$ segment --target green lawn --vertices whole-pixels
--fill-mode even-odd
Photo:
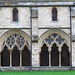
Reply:
[[[8,71],[6,72],[2,72],[4,71],[0,72],[0,75],[75,75],[75,71],[26,71],[24,72],[25,71],[20,72],[22,71],[9,72]]]

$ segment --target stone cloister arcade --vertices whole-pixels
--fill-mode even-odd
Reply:
[[[39,61],[40,66],[51,66],[49,67],[54,66],[60,66],[58,67],[65,66],[70,66],[70,58],[71,60],[70,55],[70,38],[66,33],[61,30],[53,29],[50,30],[46,32],[40,37],[39,42],[39,59],[40,63]]]
[[[1,46],[0,48],[1,48],[0,56],[1,62],[0,61],[0,66],[5,67],[10,66],[8,67],[17,66],[21,67],[24,66],[30,66],[31,62],[30,64],[31,60],[31,56],[30,45],[30,38],[27,34],[20,30],[15,29],[11,29],[13,30],[10,30],[4,34],[1,38],[1,44],[0,42]]]
[[[38,66],[50,66],[48,67],[56,66],[60,67],[65,66],[70,66],[70,58],[71,60],[70,55],[70,39],[69,35],[67,35],[64,31],[57,29],[52,29],[50,30],[49,30],[40,36],[38,40],[38,55],[39,59],[37,60],[39,64]],[[31,40],[29,35],[28,35],[24,32],[20,30],[16,29],[11,29],[13,30],[10,30],[4,34],[0,37],[0,66],[3,67],[14,67],[14,66],[18,67],[31,66],[31,59],[32,61],[31,56],[32,56],[31,53],[32,55],[31,50]]]

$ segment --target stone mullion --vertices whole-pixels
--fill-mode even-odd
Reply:
[[[49,53],[49,67],[51,67],[51,50]]]
[[[69,53],[69,66],[72,66],[72,62],[71,59],[72,61],[71,54],[70,47],[68,47]]]
[[[10,67],[12,67],[12,51],[10,51]]]
[[[61,46],[59,49],[59,67],[61,67]]]
[[[1,66],[1,51],[0,53],[0,68]]]
[[[20,67],[22,67],[22,51],[20,51]]]
[[[39,67],[40,65],[40,52],[39,54]]]
[[[72,57],[71,59],[71,53],[69,51],[69,64],[71,67],[71,61]]]
[[[61,52],[59,52],[59,67],[61,67]]]

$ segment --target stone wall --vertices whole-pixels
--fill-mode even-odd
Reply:
[[[38,10],[38,15],[39,13],[38,18],[38,28],[42,28],[40,29],[39,30],[39,35],[38,33],[39,37],[45,32],[50,29],[47,28],[60,28],[58,29],[62,28],[61,29],[65,28],[67,28],[65,29],[70,28],[70,17],[69,8],[67,7],[56,7],[58,12],[57,14],[58,18],[57,16],[57,21],[52,21],[52,8],[54,7],[39,7]],[[47,29],[44,29],[45,28]],[[68,34],[69,34],[69,33],[68,32]]]
[[[39,45],[38,40],[42,35],[43,34],[47,31],[53,28],[58,28],[58,29],[63,31],[68,35],[70,36],[70,14],[69,7],[63,7],[59,6],[61,7],[56,7],[58,11],[58,14],[57,21],[52,21],[52,8],[54,7],[38,7],[34,8],[39,10],[37,12],[38,16],[39,17],[32,17],[32,38],[33,36],[32,41],[32,63],[33,67],[38,66],[39,66]],[[31,35],[30,32],[30,26],[31,28],[30,24],[31,26],[30,21],[30,8],[28,7],[17,7],[19,15],[19,17],[18,15],[19,21],[17,22],[13,22],[12,19],[12,11],[14,7],[1,7],[0,12],[0,37],[5,33],[10,30],[16,28],[17,28],[23,31],[29,35],[29,36]],[[73,58],[72,57],[73,62],[72,65],[75,66],[75,61],[74,57],[75,59],[74,52],[75,54],[74,49],[75,49],[74,46],[74,42],[73,42],[72,48],[73,52],[72,50],[73,54],[72,56]],[[73,34],[75,34],[74,29],[75,19],[73,18],[72,17],[73,31],[72,29]],[[32,12],[35,13],[35,12],[36,11]]]
[[[20,21],[17,22],[13,21],[13,16],[12,12],[14,8],[15,7],[2,7],[0,10],[0,28],[30,28],[30,9],[26,7],[22,7],[21,9],[21,7],[17,7],[18,11],[18,20]]]

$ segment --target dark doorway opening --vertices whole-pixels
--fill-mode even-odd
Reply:
[[[22,66],[30,66],[31,64],[31,54],[27,46],[25,46],[23,51],[22,52]]]
[[[70,56],[68,48],[66,44],[64,44],[62,48],[61,55],[61,66],[70,66]]]
[[[45,43],[42,48],[40,49],[42,49],[40,55],[40,66],[49,66],[49,55],[48,48]]]
[[[59,53],[57,45],[54,43],[51,51],[51,66],[59,66]]]
[[[9,51],[6,46],[5,46],[1,53],[1,66],[10,66],[10,55]]]
[[[12,52],[12,66],[20,66],[20,53],[18,49],[17,50],[17,46],[15,46],[13,51]]]

